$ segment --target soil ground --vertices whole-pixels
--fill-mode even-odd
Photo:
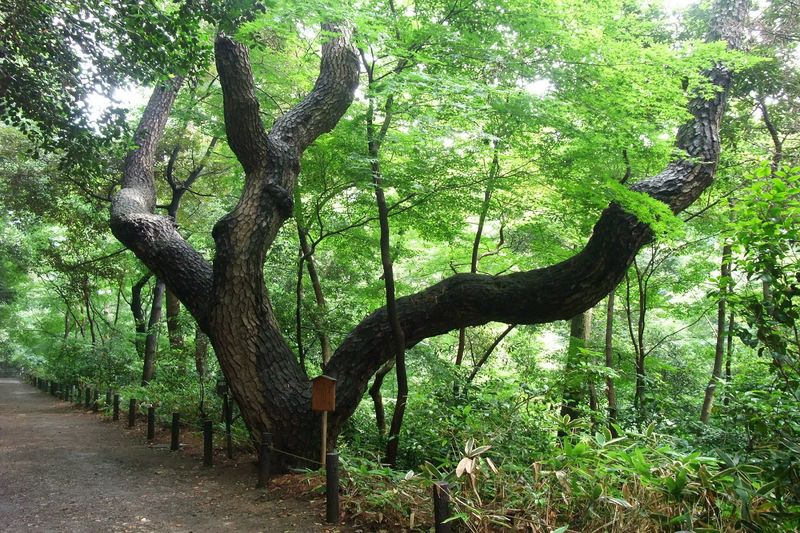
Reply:
[[[252,457],[244,457],[239,461],[215,461],[215,467],[204,467],[196,442],[176,452],[169,451],[169,432],[159,431],[155,443],[146,443],[140,420],[136,429],[126,429],[127,417],[115,423],[108,417],[83,410],[14,379],[0,379],[0,531],[136,532],[146,531],[195,532],[242,531],[289,532],[331,532],[345,529],[323,526],[324,496],[311,500],[281,492],[280,481],[267,490],[255,490],[256,468]]]

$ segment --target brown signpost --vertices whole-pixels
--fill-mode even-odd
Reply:
[[[322,412],[322,423],[321,428],[322,432],[321,443],[321,464],[325,468],[326,460],[327,432],[327,413],[335,410],[336,396],[335,398],[336,379],[324,375],[320,375],[312,380],[312,410]]]
[[[335,410],[335,393],[336,379],[324,375],[320,375],[312,380],[312,410],[316,411],[329,412]]]

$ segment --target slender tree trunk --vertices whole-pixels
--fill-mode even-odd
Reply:
[[[202,419],[206,419],[205,402],[207,363],[208,350],[209,340],[206,334],[201,330],[199,326],[195,326],[195,340],[194,361],[200,387],[199,413]]]
[[[644,270],[640,269],[638,262],[634,260],[633,264],[636,277],[639,300],[634,327],[634,317],[630,286],[630,277],[627,273],[625,277],[626,287],[626,315],[629,333],[634,351],[635,370],[636,374],[634,398],[634,408],[637,415],[637,419],[640,423],[647,417],[646,396],[646,359],[647,353],[644,346],[644,339],[646,324],[647,302],[647,283],[645,279],[649,274],[650,267],[653,263],[653,254]]]
[[[121,304],[123,288],[123,284],[119,284],[121,285],[117,288],[117,296],[116,300],[114,316],[113,325],[115,326],[117,325],[120,313]]]
[[[476,273],[478,269],[480,246],[486,218],[490,207],[496,178],[499,172],[499,164],[498,147],[496,143],[493,148],[493,155],[489,173],[489,178],[487,181],[478,221],[472,247],[470,265],[470,273]],[[459,367],[462,363],[466,345],[466,328],[459,328],[458,342],[455,365]]]
[[[150,316],[148,320],[144,351],[142,381],[142,386],[147,386],[154,376],[155,368],[155,362],[157,355],[159,333],[162,311],[162,304],[164,295],[165,287],[164,283],[158,278],[153,290]]]
[[[733,310],[729,314],[729,318],[728,327],[726,332],[727,338],[725,372],[726,393],[724,397],[724,405],[728,407],[730,400],[729,386],[732,378],[731,370],[733,351],[733,333],[735,325],[735,320]]]
[[[393,340],[392,346],[394,353],[397,382],[397,397],[390,427],[386,450],[386,462],[392,466],[396,464],[399,445],[399,436],[408,397],[408,381],[405,360],[405,342],[404,333],[398,317],[396,304],[394,275],[390,244],[390,230],[387,204],[382,186],[382,176],[379,160],[380,143],[383,137],[378,138],[372,123],[374,113],[372,101],[368,113],[368,132],[373,181],[380,225],[380,248],[386,296],[387,319],[389,323]],[[384,136],[391,117],[391,96],[389,96],[385,107],[386,113],[381,130]]]
[[[701,410],[700,419],[704,424],[708,423],[711,415],[716,387],[721,378],[725,353],[725,347],[726,333],[725,329],[726,321],[726,304],[730,274],[731,244],[724,244],[722,251],[721,275],[719,289],[717,333],[715,348],[714,364],[711,377],[705,391],[704,399]]]
[[[302,324],[303,282],[304,263],[305,259],[301,248],[298,255],[298,262],[296,272],[295,295],[295,334],[297,351],[300,365],[303,372],[307,374],[306,363],[306,352],[304,348]]]
[[[605,365],[609,370],[613,370],[613,330],[614,314],[615,292],[610,291],[607,301],[607,307],[605,337],[604,347]],[[608,418],[609,428],[612,433],[616,438],[616,429],[613,424],[615,424],[617,419],[618,413],[617,401],[614,380],[609,374],[605,377],[606,395],[608,406]]]
[[[510,324],[495,339],[489,347],[484,352],[479,360],[475,363],[471,372],[466,381],[470,384],[477,375],[480,370],[494,351],[508,334],[516,327],[516,324]]]
[[[466,343],[466,328],[460,328],[458,331],[458,339],[456,355],[455,360],[455,365],[459,366],[462,364],[465,351]]]
[[[765,99],[762,95],[758,95],[757,100],[759,106],[761,110],[762,119],[767,129],[773,144],[773,151],[770,166],[773,176],[780,168],[783,156],[783,141],[777,128],[771,119],[771,115]]]
[[[96,346],[97,342],[97,338],[95,330],[95,323],[93,317],[91,305],[91,295],[88,280],[88,278],[83,278],[82,290],[84,301],[84,305],[90,333],[92,346]]]
[[[331,342],[324,323],[320,318],[325,316],[327,312],[327,304],[324,295],[314,256],[309,243],[307,232],[298,228],[300,244],[300,248],[305,259],[305,263],[314,294],[317,307],[317,313],[314,318],[314,327],[321,346],[323,367],[330,360],[332,353]]]
[[[583,350],[588,348],[591,331],[592,311],[588,310],[583,313],[577,315],[570,320],[570,335],[564,371],[564,384],[561,416],[569,416],[573,421],[580,417],[579,407],[586,395],[587,389],[587,375],[579,369],[580,363],[585,360]]]
[[[184,338],[180,321],[180,302],[172,291],[166,290],[166,319],[169,342],[170,346],[174,349],[179,349],[184,347]]]
[[[386,435],[386,426],[385,413],[381,389],[384,380],[386,376],[395,366],[395,360],[391,359],[382,366],[375,375],[373,382],[369,389],[369,393],[373,401],[376,424],[379,436],[383,440]]]
[[[149,272],[132,286],[130,307],[134,318],[134,323],[136,334],[135,344],[138,356],[143,358],[145,349],[145,339],[147,331],[147,325],[144,313],[144,309],[142,301],[142,292],[144,287],[152,276]]]
[[[72,323],[69,309],[68,308],[65,312],[64,323],[64,335],[63,337],[65,341],[69,336],[69,334],[71,330],[71,323]]]

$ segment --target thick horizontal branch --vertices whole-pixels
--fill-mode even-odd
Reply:
[[[536,324],[568,319],[592,307],[602,299],[620,282],[642,245],[651,240],[653,235],[649,227],[613,203],[602,213],[585,248],[570,259],[546,268],[500,276],[457,274],[415,294],[397,300],[398,313],[408,348],[422,340],[460,328],[496,321],[512,324]],[[679,130],[676,145],[686,152],[659,174],[630,187],[667,204],[676,214],[695,201],[711,182],[719,159],[719,130],[731,76],[727,69],[717,66],[707,73],[717,91],[710,100],[698,96],[689,103],[689,110],[694,118]],[[362,320],[337,349],[324,373],[339,379],[335,425],[349,416],[358,404],[366,389],[368,380],[392,354],[391,346],[392,336],[387,324],[386,309],[380,309]],[[740,41],[746,8],[745,0],[720,0],[717,7],[719,15],[709,33],[712,40],[724,35],[732,46],[737,46]]]

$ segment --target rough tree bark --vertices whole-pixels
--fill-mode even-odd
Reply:
[[[116,237],[127,246],[174,292],[208,335],[248,427],[257,436],[262,431],[272,431],[276,448],[311,458],[318,457],[319,419],[310,409],[310,385],[277,325],[263,282],[264,255],[290,212],[302,151],[321,134],[332,129],[349,106],[358,80],[358,60],[348,41],[347,32],[334,25],[326,25],[331,39],[323,45],[319,80],[306,98],[276,121],[268,133],[261,122],[246,47],[225,36],[218,36],[215,46],[217,68],[222,86],[226,131],[229,144],[247,175],[239,202],[213,229],[216,251],[212,265],[180,236],[171,219],[153,214],[155,199],[153,168],[156,147],[181,80],[176,78],[155,89],[135,135],[136,147],[125,160],[121,189],[113,198],[110,225]],[[653,238],[649,228],[614,203],[603,212],[585,248],[570,259],[550,267],[500,276],[457,274],[413,295],[397,299],[397,314],[407,348],[431,336],[492,321],[529,324],[568,319],[595,305],[619,283],[640,247]],[[677,147],[687,154],[674,160],[663,172],[631,187],[666,203],[675,213],[685,209],[711,184],[719,156],[719,127],[732,74],[721,65],[706,73],[720,89],[711,99],[693,98],[688,108],[694,118],[678,131]],[[362,319],[335,351],[324,372],[337,379],[337,408],[330,420],[329,436],[332,441],[360,402],[371,377],[394,353],[394,338],[384,308]],[[710,37],[726,39],[732,47],[739,44],[746,7],[742,0],[719,2]]]

